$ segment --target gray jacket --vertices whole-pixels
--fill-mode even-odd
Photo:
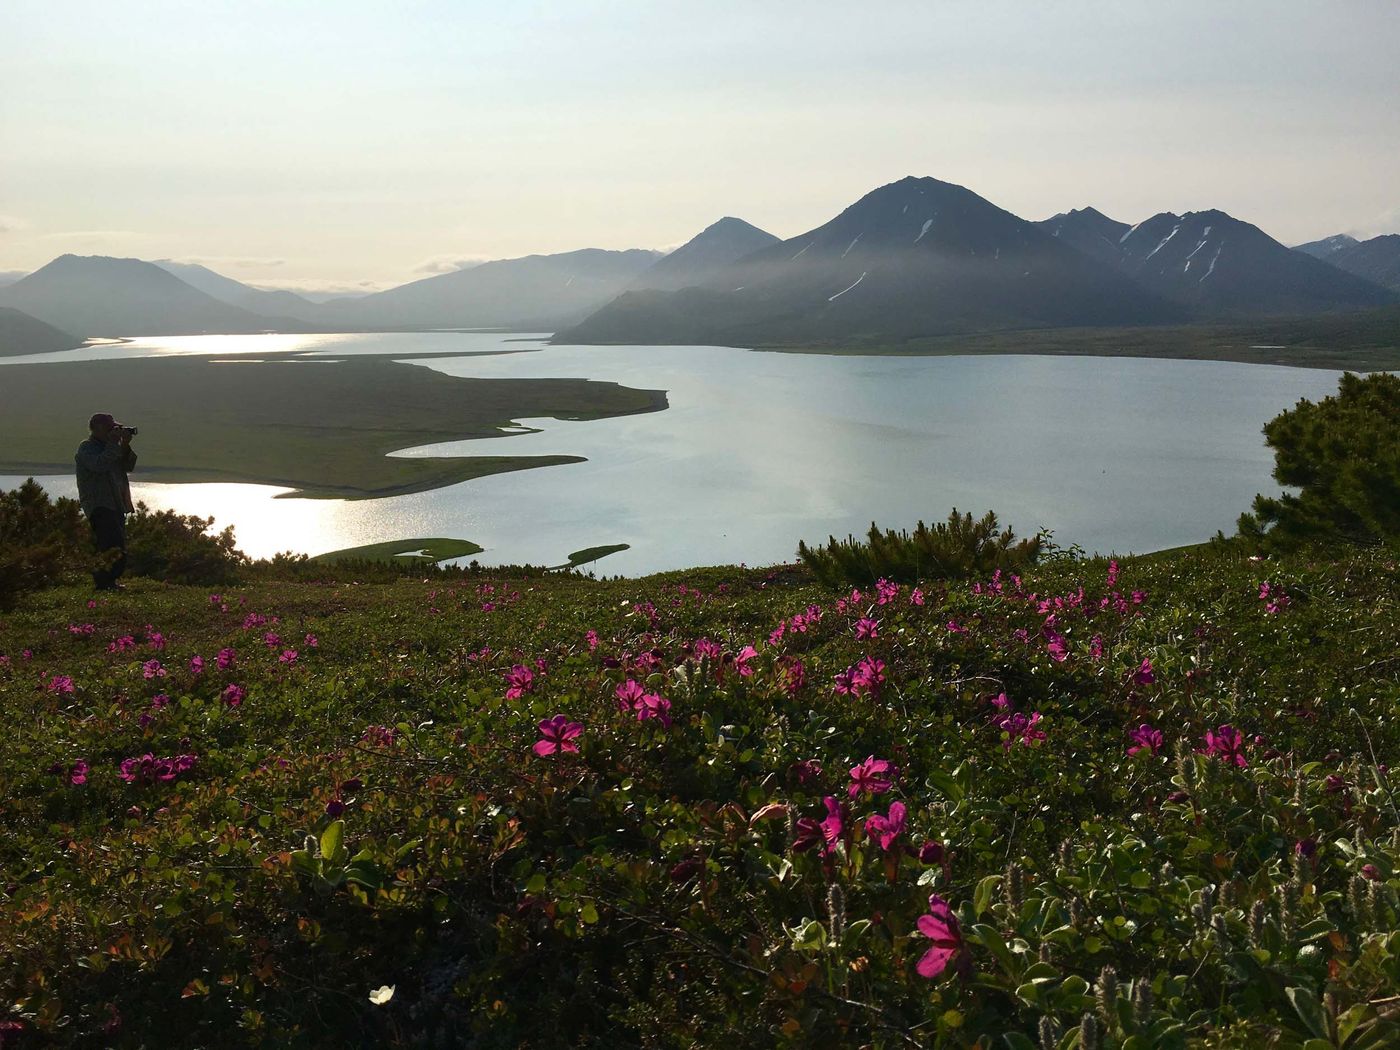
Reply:
[[[90,437],[79,446],[75,455],[78,496],[83,512],[90,517],[97,508],[107,508],[123,514],[134,511],[127,473],[135,468],[137,456],[134,450],[116,443],[107,444]]]

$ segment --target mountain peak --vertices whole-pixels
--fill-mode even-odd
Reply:
[[[679,248],[655,262],[629,286],[634,289],[676,290],[705,283],[723,268],[779,242],[777,237],[737,217],[726,216],[713,223]]]

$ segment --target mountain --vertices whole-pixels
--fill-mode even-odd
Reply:
[[[725,266],[779,242],[779,238],[738,218],[724,217],[708,227],[681,247],[659,259],[632,283],[632,289],[677,290],[681,288],[703,284],[717,276],[719,270]]]
[[[140,260],[95,256],[82,257],[66,254],[0,291],[0,305],[14,307],[61,329],[84,336],[122,336],[257,332],[269,330],[303,330],[305,326],[292,321],[290,329],[283,323],[222,302],[194,288],[160,267]]]
[[[556,334],[555,342],[720,343],[731,345],[893,341],[974,330],[1063,325],[1135,324],[1178,320],[1183,313],[1034,225],[996,206],[963,187],[929,178],[910,177],[872,191],[826,224],[731,263],[703,285],[671,293],[646,290],[626,293],[574,328]]]
[[[69,349],[79,346],[83,341],[25,313],[9,307],[0,307],[0,357],[42,353]]]
[[[1294,250],[1313,255],[1352,275],[1368,280],[1396,292],[1400,292],[1400,235],[1388,234],[1361,241],[1346,235],[1340,235],[1321,241],[1299,246]],[[1316,249],[1321,245],[1333,246],[1324,255]]]
[[[155,264],[191,286],[220,301],[267,316],[292,317],[312,323],[322,317],[317,304],[289,291],[258,289],[222,275],[200,264],[182,263],[170,260],[154,260]]]
[[[341,326],[360,325],[371,327],[487,327],[549,329],[575,323],[624,290],[659,258],[658,252],[637,249],[622,251],[586,249],[571,252],[494,261],[421,280],[356,299],[337,300],[324,305],[325,315]]]
[[[1311,314],[1388,305],[1398,300],[1394,294],[1370,282],[1343,272],[1302,252],[1289,249],[1254,226],[1215,209],[1179,215],[1163,212],[1131,228],[1120,240],[1120,270],[1149,292],[1188,306],[1199,319]]]
[[[1130,228],[1129,224],[1111,219],[1091,206],[1056,215],[1036,223],[1043,230],[1086,255],[1116,267],[1121,259],[1120,240]]]
[[[1357,239],[1345,234],[1340,234],[1331,237],[1295,246],[1294,250],[1299,251],[1325,261],[1332,261],[1331,257],[1359,243]]]

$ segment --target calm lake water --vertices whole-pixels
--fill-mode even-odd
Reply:
[[[425,493],[367,501],[274,499],[286,489],[232,484],[153,485],[133,477],[134,494],[152,506],[208,516],[235,526],[239,547],[258,557],[289,549],[309,553],[405,537],[454,536],[484,545],[483,562],[560,563],[571,550],[625,542],[632,548],[597,563],[599,572],[632,574],[704,564],[791,561],[797,542],[864,532],[873,520],[893,528],[942,519],[950,509],[996,512],[1021,535],[1049,527],[1058,542],[1105,553],[1142,552],[1200,541],[1232,525],[1258,491],[1277,492],[1261,425],[1300,398],[1316,399],[1336,390],[1336,372],[1214,362],[1019,356],[884,358],[761,353],[716,347],[554,347],[510,333],[412,334],[217,336],[150,339],[39,358],[0,359],[0,383],[7,363],[103,357],[308,351],[322,355],[445,352],[491,356],[433,358],[416,364],[452,375],[486,377],[578,377],[668,391],[669,410],[601,421],[518,420],[540,431],[405,450],[398,455],[582,455],[589,462],[497,475]],[[74,494],[71,478],[45,478],[51,492]],[[0,477],[0,489],[23,479]]]

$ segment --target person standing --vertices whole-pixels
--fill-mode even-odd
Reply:
[[[117,581],[124,571],[126,562],[125,516],[133,511],[128,474],[136,465],[137,455],[130,445],[136,429],[120,425],[109,413],[96,413],[89,420],[90,436],[80,444],[75,455],[77,488],[80,504],[91,525],[99,555],[114,550],[118,552],[109,563],[105,558],[92,575],[97,590],[113,590],[122,588]]]

